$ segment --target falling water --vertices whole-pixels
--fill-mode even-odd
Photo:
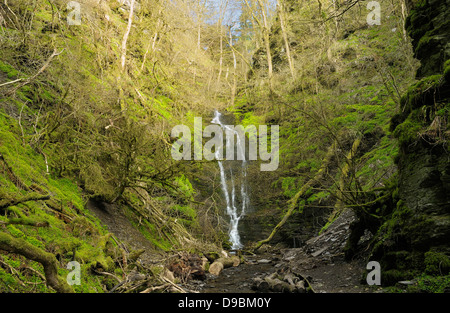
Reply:
[[[222,115],[216,110],[212,123],[219,124],[225,132],[232,132],[236,139],[237,138],[235,147],[231,147],[231,140],[230,136],[226,136],[226,149],[235,149],[241,161],[227,161],[227,163],[220,160],[219,149],[216,149],[215,156],[218,161],[220,172],[221,185],[224,195],[226,203],[226,211],[230,219],[229,239],[232,244],[232,249],[241,249],[243,246],[240,240],[238,228],[239,221],[245,214],[249,204],[249,199],[247,189],[247,161],[245,157],[245,142],[241,142],[240,138],[235,130],[226,125],[222,124],[220,117]],[[240,192],[236,192],[236,185],[238,185]],[[241,163],[240,166],[236,166],[236,162]]]

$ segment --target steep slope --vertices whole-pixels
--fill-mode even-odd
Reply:
[[[178,248],[198,252],[219,250],[222,242],[221,232],[215,230],[215,217],[205,218],[208,207],[194,199],[196,194],[188,177],[199,166],[174,161],[170,154],[171,143],[170,128],[181,123],[191,126],[194,116],[210,110],[211,98],[207,92],[208,70],[213,68],[209,53],[200,53],[195,48],[196,30],[191,30],[192,16],[175,14],[173,4],[150,1],[104,1],[80,0],[74,7],[62,0],[29,2],[20,0],[0,4],[0,95],[0,183],[0,274],[1,278],[0,291],[35,292],[69,291],[84,292],[102,292],[110,290],[120,282],[124,283],[137,269],[145,275],[132,290],[139,291],[158,283],[160,269],[153,267],[153,262],[162,265],[165,261],[159,256]],[[80,263],[82,284],[67,288],[64,280],[70,271],[65,269],[70,260]],[[53,275],[56,270],[59,275],[51,285],[48,273]],[[44,269],[38,256],[45,256]],[[22,243],[28,250],[20,250]],[[116,290],[126,290],[125,285]]]

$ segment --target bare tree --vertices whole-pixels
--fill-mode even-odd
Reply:
[[[249,0],[244,0],[254,20],[258,26],[262,34],[263,42],[265,47],[268,66],[268,74],[269,84],[272,88],[273,67],[272,56],[270,46],[270,29],[269,22],[267,14],[268,4],[267,0],[257,0],[259,11],[261,18],[256,15],[249,2]]]
[[[128,18],[128,23],[127,28],[122,41],[122,45],[121,64],[121,68],[123,72],[125,68],[126,53],[127,49],[127,42],[128,38],[132,25],[133,12],[134,10],[135,0],[131,0],[130,6],[130,10]]]
[[[285,21],[285,13],[283,4],[282,0],[277,0],[277,5],[278,15],[280,23],[282,35],[285,45],[286,57],[287,57],[290,70],[292,78],[295,78],[295,74],[294,69],[293,60],[291,56],[290,47],[288,38],[287,33]]]

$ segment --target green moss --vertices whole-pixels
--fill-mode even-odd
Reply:
[[[438,276],[422,275],[417,278],[417,284],[408,289],[409,292],[417,292],[438,293],[442,293],[447,292],[450,288],[450,275],[442,276]]]
[[[7,76],[7,77],[13,79],[11,78],[16,78],[18,75],[18,71],[13,67],[10,65],[4,62],[0,61],[0,71],[4,72]]]
[[[409,87],[406,93],[402,96],[401,101],[402,110],[408,113],[417,108],[425,104],[427,105],[431,105],[435,91],[438,88],[442,85],[443,81],[443,75],[439,74],[428,76]]]
[[[397,126],[393,134],[397,138],[398,138],[400,145],[405,146],[413,142],[418,139],[419,133],[423,127],[421,123],[414,120],[411,115],[407,118],[407,120]]]
[[[414,278],[414,273],[410,271],[403,271],[396,269],[390,269],[392,270],[382,271],[381,278],[381,283],[384,287],[385,286],[395,285],[397,282],[405,280],[409,280]]]
[[[450,82],[450,59],[448,60],[444,63],[444,69],[443,74],[447,82]]]
[[[285,195],[287,197],[291,198],[296,194],[297,184],[296,185],[297,178],[293,177],[285,177],[281,178],[282,182],[281,181],[281,186],[283,190],[283,195]]]
[[[432,250],[429,251],[425,253],[425,258],[424,262],[425,266],[425,273],[429,274],[433,274],[444,275],[449,273],[450,269],[450,259],[446,254]]]
[[[184,175],[182,175],[180,176],[175,178],[175,184],[178,188],[178,192],[179,191],[188,199],[193,199],[193,197],[195,193],[191,183],[188,178]]]

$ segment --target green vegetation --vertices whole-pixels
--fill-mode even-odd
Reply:
[[[214,24],[217,13],[201,2],[140,0],[129,4],[116,1],[82,1],[81,25],[68,25],[67,0],[14,1],[0,4],[0,292],[116,292],[156,291],[164,272],[148,264],[181,251],[216,254],[229,246],[218,171],[215,162],[177,162],[171,158],[171,128],[180,123],[192,128],[197,115],[208,119],[216,108],[243,125],[280,125],[280,166],[275,172],[259,172],[259,161],[249,163],[248,175],[254,211],[250,214],[270,237],[259,242],[302,242],[327,230],[345,209],[352,209],[357,218],[345,249],[346,259],[372,257],[382,263],[383,285],[396,285],[399,280],[415,281],[406,291],[442,292],[449,289],[449,255],[448,178],[450,62],[448,52],[448,21],[443,17],[448,10],[443,1],[415,1],[414,7],[402,7],[402,2],[382,0],[383,18],[381,25],[368,26],[364,6],[334,1],[277,1],[278,9],[272,13],[268,1],[231,1],[240,11],[239,21],[226,21],[222,11]],[[71,286],[65,283],[70,260],[80,262],[83,284]],[[137,272],[145,276],[140,284],[119,285]],[[358,241],[366,230],[374,236],[362,245]],[[227,24],[237,24],[233,31]],[[392,291],[405,291],[397,286]]]

